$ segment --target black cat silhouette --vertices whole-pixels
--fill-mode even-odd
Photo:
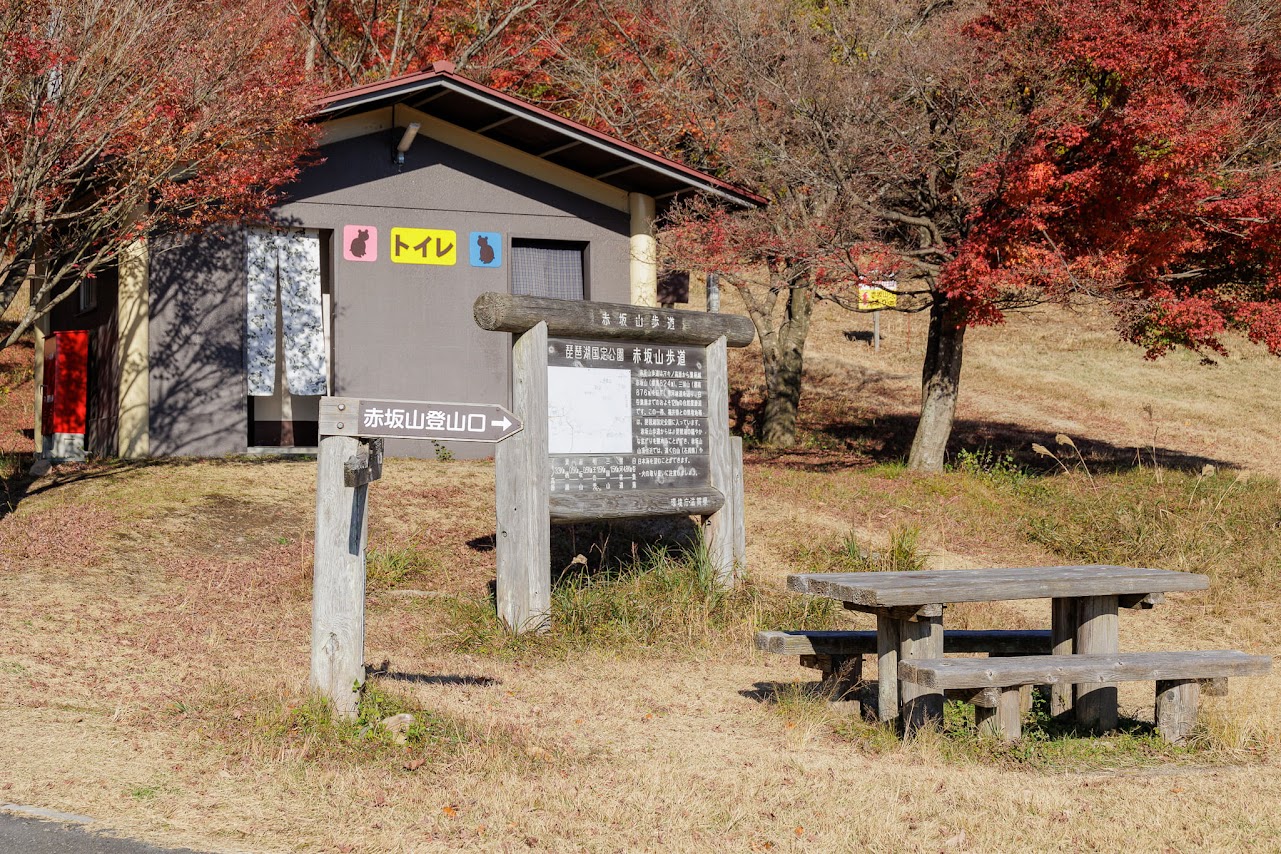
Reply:
[[[492,264],[495,258],[495,251],[489,244],[486,236],[478,236],[479,258],[482,264]]]
[[[367,229],[360,229],[357,236],[351,241],[350,248],[351,255],[357,258],[363,258],[366,253],[366,243],[369,237],[369,233]]]

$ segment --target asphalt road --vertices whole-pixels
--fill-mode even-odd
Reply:
[[[85,829],[86,817],[66,816],[64,821],[9,812],[15,809],[14,805],[1,805],[0,810],[0,851],[4,854],[199,854],[188,849],[166,849],[130,840],[97,835]],[[16,808],[26,812],[41,812],[30,808]]]

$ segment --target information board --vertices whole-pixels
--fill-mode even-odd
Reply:
[[[554,338],[548,340],[548,448],[551,459],[551,493],[588,492],[702,486],[709,484],[708,395],[704,347],[676,346]]]

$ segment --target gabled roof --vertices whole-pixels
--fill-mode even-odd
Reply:
[[[703,192],[744,208],[764,205],[766,200],[749,191],[456,74],[452,63],[437,61],[428,71],[340,91],[318,100],[315,118],[326,122],[401,103],[495,141],[628,192],[652,195],[661,205],[688,193]]]

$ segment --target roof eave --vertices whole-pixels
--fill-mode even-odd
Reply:
[[[314,117],[323,120],[326,115],[438,87],[442,87],[466,96],[476,98],[581,143],[602,148],[636,166],[651,170],[688,186],[690,191],[701,191],[741,207],[762,207],[768,203],[764,198],[697,170],[628,143],[527,102],[454,74],[451,70],[437,69],[384,82],[347,90],[319,99]],[[682,190],[668,195],[681,195]]]

